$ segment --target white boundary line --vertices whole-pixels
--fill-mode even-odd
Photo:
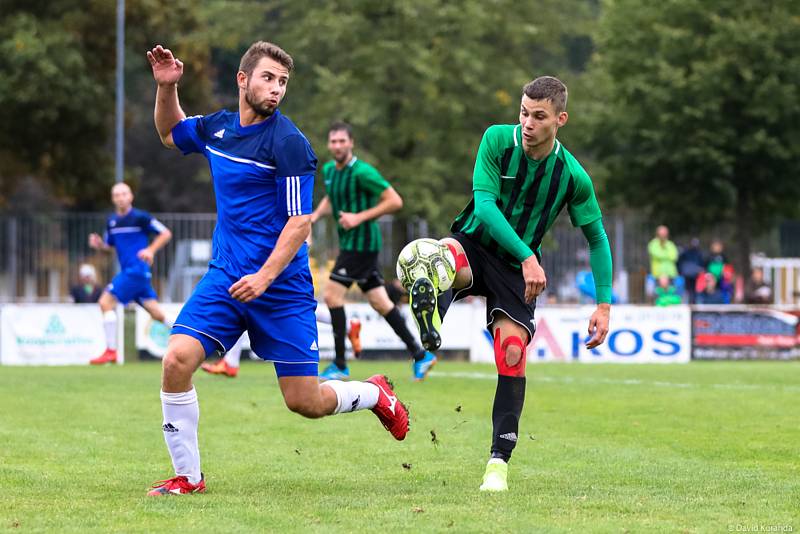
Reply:
[[[527,376],[529,381],[562,384],[604,384],[634,386],[652,386],[679,389],[719,389],[742,390],[758,390],[771,389],[779,391],[800,392],[800,386],[791,385],[769,384],[699,383],[689,383],[632,379],[581,378],[565,377],[537,376]],[[428,376],[435,378],[460,378],[496,381],[498,374],[475,372],[453,372],[431,371]]]

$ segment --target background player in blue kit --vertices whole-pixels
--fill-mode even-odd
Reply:
[[[155,254],[168,243],[172,236],[170,230],[147,212],[134,208],[132,204],[134,197],[130,187],[124,183],[116,183],[111,190],[112,201],[115,206],[115,212],[108,217],[104,237],[92,232],[89,237],[89,246],[97,250],[108,252],[113,247],[116,251],[121,270],[106,288],[98,301],[102,311],[107,347],[103,354],[91,360],[91,364],[115,363],[117,359],[117,322],[116,307],[118,301],[124,305],[134,301],[141,305],[151,316],[154,320],[166,323],[166,318],[158,303],[151,281],[152,275],[150,269]],[[157,236],[150,242],[150,235]]]
[[[157,85],[154,123],[163,143],[187,153],[202,153],[208,160],[213,178],[218,216],[209,268],[175,322],[163,362],[162,389],[163,431],[176,476],[156,484],[149,495],[185,494],[206,491],[200,467],[197,432],[199,407],[191,376],[206,356],[220,349],[226,352],[247,329],[255,354],[274,363],[279,385],[288,409],[310,418],[370,408],[396,439],[403,440],[408,430],[408,413],[383,375],[376,375],[363,382],[317,381],[318,347],[314,297],[306,243],[311,227],[313,183],[317,159],[303,133],[277,109],[284,95],[293,65],[292,57],[276,45],[260,41],[253,44],[242,57],[236,79],[239,91],[238,112],[221,111],[207,116],[186,117],[178,101],[177,84],[183,73],[183,64],[159,44],[147,54]]]

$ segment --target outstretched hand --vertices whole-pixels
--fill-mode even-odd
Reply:
[[[167,85],[176,84],[180,79],[183,73],[183,63],[173,56],[172,52],[168,49],[163,48],[160,44],[147,52],[147,56],[152,68],[155,81],[160,85]]]

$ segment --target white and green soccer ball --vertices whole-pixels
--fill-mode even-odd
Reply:
[[[430,279],[435,287],[440,291],[446,291],[451,287],[455,277],[455,260],[448,247],[433,239],[427,238],[421,238],[408,243],[400,252],[396,267],[396,271],[398,278],[406,290],[410,291],[411,287],[416,279],[425,277]]]

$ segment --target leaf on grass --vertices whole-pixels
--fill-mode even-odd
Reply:
[[[436,433],[434,430],[430,430],[431,439],[432,443],[436,446],[438,446],[440,442],[439,441],[437,437]]]
[[[301,453],[301,450],[299,449],[294,449],[294,452],[298,455],[302,454]]]
[[[455,409],[456,412],[460,412],[462,411],[462,407],[459,403]]]
[[[413,513],[423,513],[424,511],[425,510],[421,507],[413,507],[412,510]]]
[[[411,470],[412,466],[412,464],[410,463],[402,463],[402,467],[407,470]]]

